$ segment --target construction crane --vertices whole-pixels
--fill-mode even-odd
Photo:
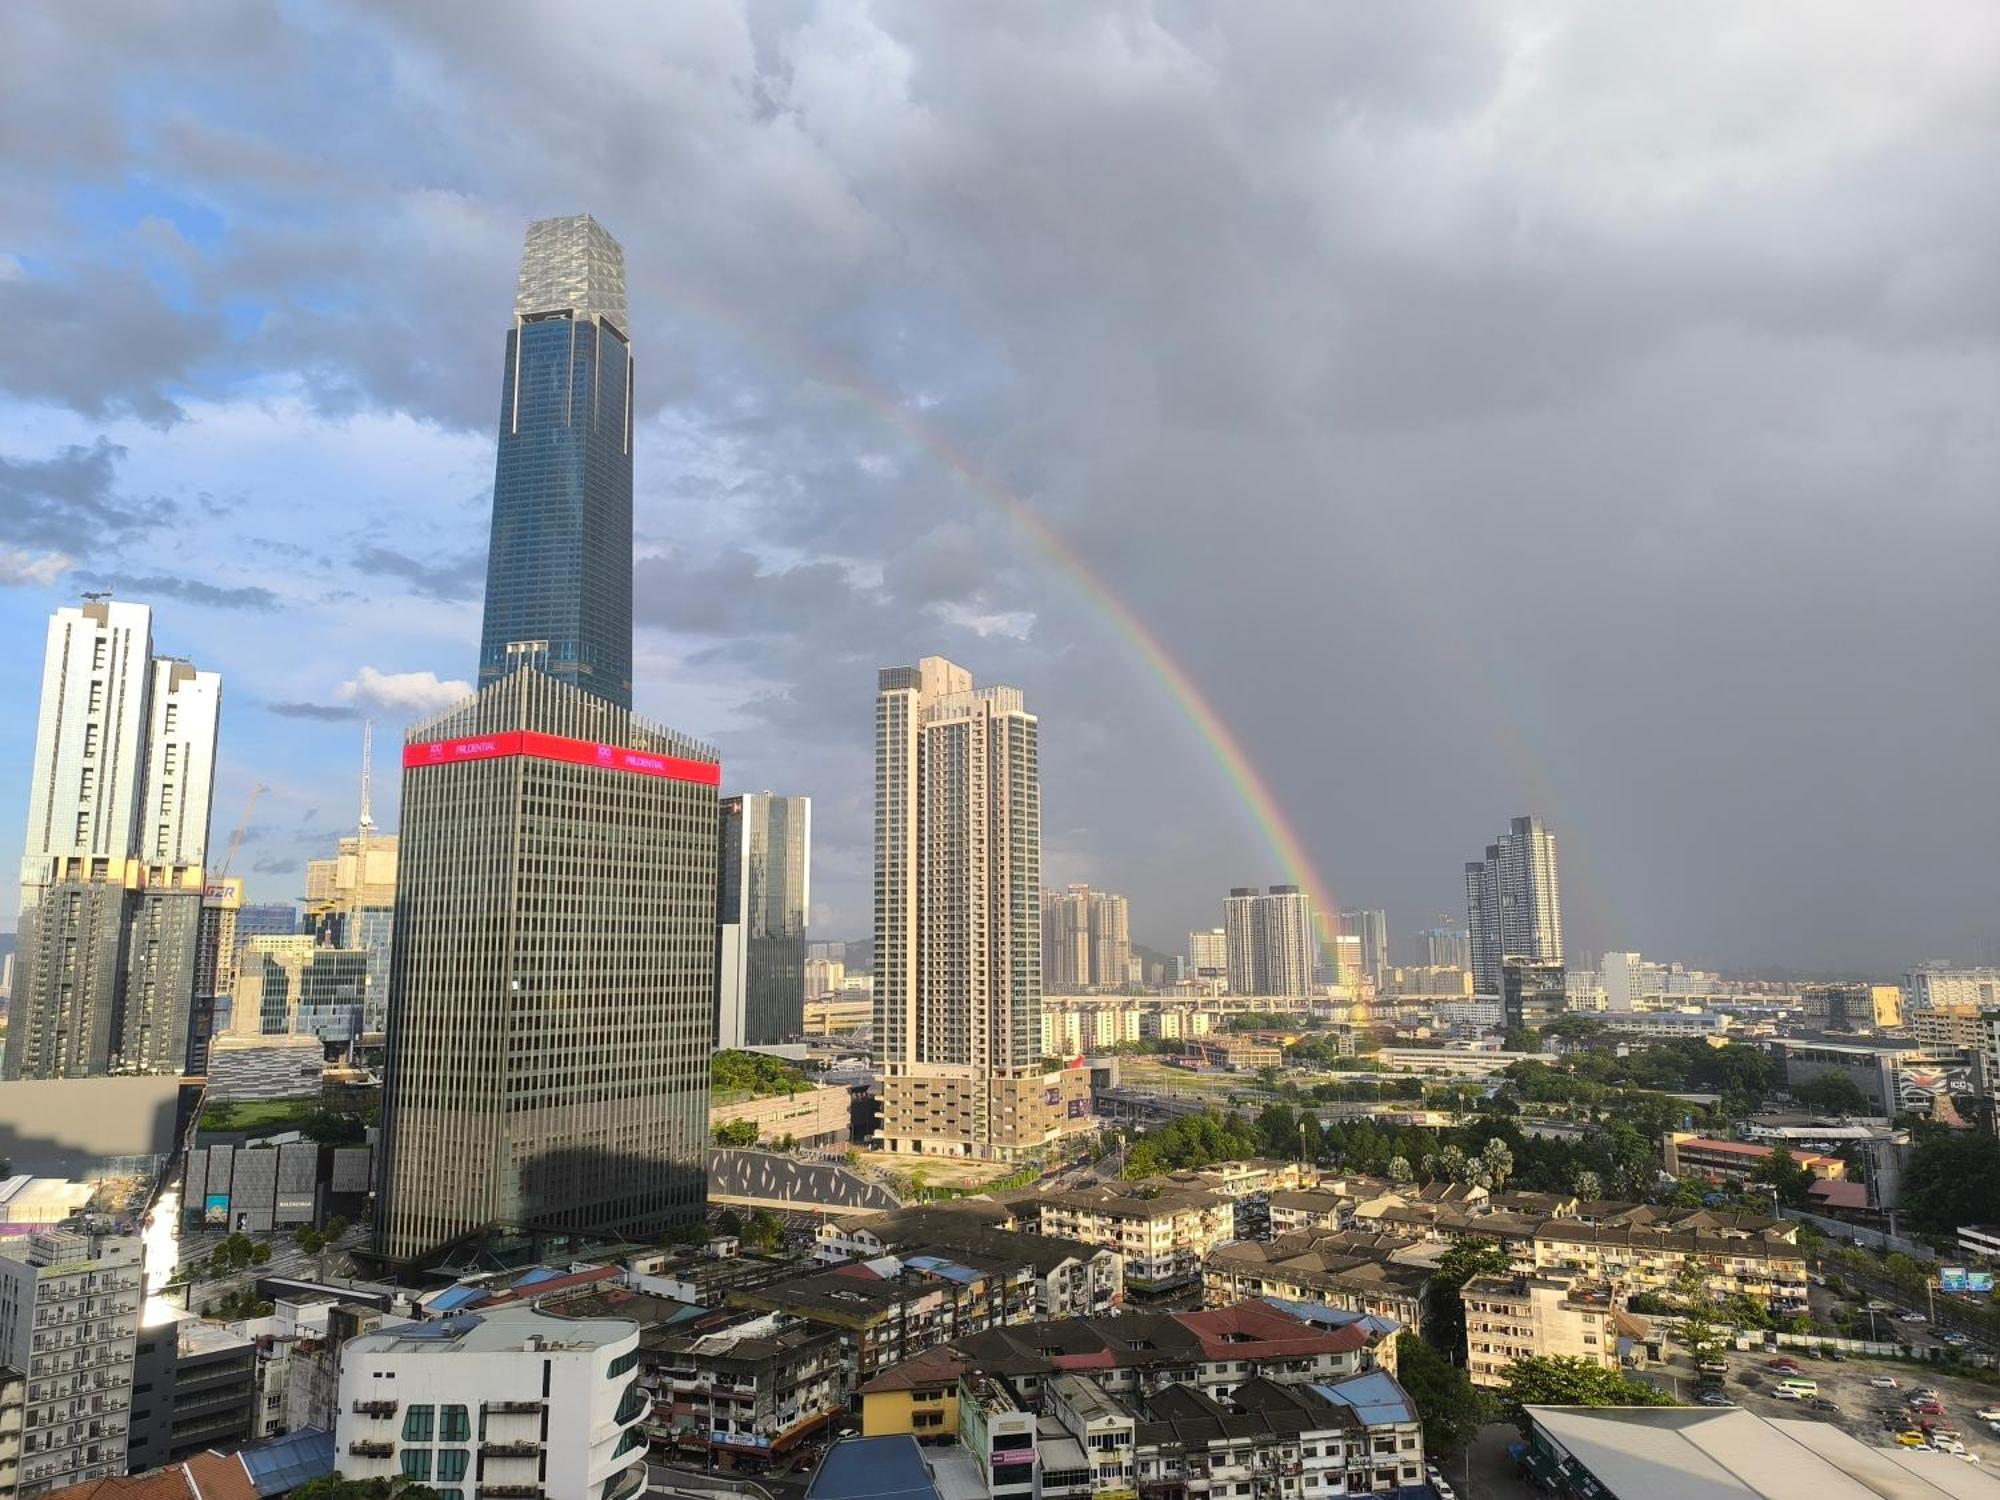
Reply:
[[[372,719],[364,719],[360,791],[360,811],[358,827],[360,837],[364,840],[376,827],[372,814],[371,798],[372,782]]]
[[[228,843],[225,856],[216,879],[217,884],[226,879],[243,842],[259,796],[270,788],[260,783],[252,786],[241,818]]]

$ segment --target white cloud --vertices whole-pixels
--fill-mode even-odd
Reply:
[[[73,559],[60,552],[37,553],[17,548],[0,548],[0,587],[45,586],[52,584],[73,566]]]
[[[442,711],[471,694],[473,690],[471,683],[460,680],[442,680],[432,671],[386,673],[364,665],[355,678],[342,684],[335,693],[341,702],[390,714],[421,716]]]

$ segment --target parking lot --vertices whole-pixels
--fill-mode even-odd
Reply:
[[[1976,1413],[1979,1409],[2000,1408],[2000,1386],[1983,1385],[1930,1366],[1851,1359],[1841,1363],[1789,1351],[1799,1362],[1801,1375],[1816,1382],[1820,1399],[1831,1401],[1836,1410],[1817,1409],[1808,1402],[1780,1401],[1774,1393],[1785,1374],[1767,1369],[1771,1354],[1732,1350],[1724,1390],[1730,1400],[1760,1416],[1775,1419],[1814,1419],[1832,1422],[1870,1446],[1893,1446],[1894,1436],[1877,1413],[1888,1409],[1905,1410],[1905,1399],[1916,1387],[1934,1388],[1941,1396],[1945,1415],[1931,1419],[1940,1427],[1955,1429],[1969,1452],[2000,1474],[2000,1439]],[[1671,1373],[1680,1380],[1683,1399],[1691,1398],[1694,1388],[1691,1369],[1679,1361]],[[1869,1384],[1870,1377],[1888,1377],[1897,1381],[1896,1389],[1878,1389]]]

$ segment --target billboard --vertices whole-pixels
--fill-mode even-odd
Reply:
[[[1967,1269],[1963,1267],[1945,1266],[1939,1270],[1939,1287],[1943,1292],[1965,1294],[1969,1293],[1990,1294],[1994,1288],[1994,1276],[1991,1271]]]
[[[207,1225],[226,1226],[229,1221],[230,1197],[225,1193],[211,1193],[206,1196],[204,1217]]]

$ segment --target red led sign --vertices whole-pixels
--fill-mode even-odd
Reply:
[[[571,739],[529,731],[511,731],[489,736],[446,740],[405,745],[403,756],[404,769],[522,756],[713,786],[720,784],[720,764],[628,749],[620,746]]]

